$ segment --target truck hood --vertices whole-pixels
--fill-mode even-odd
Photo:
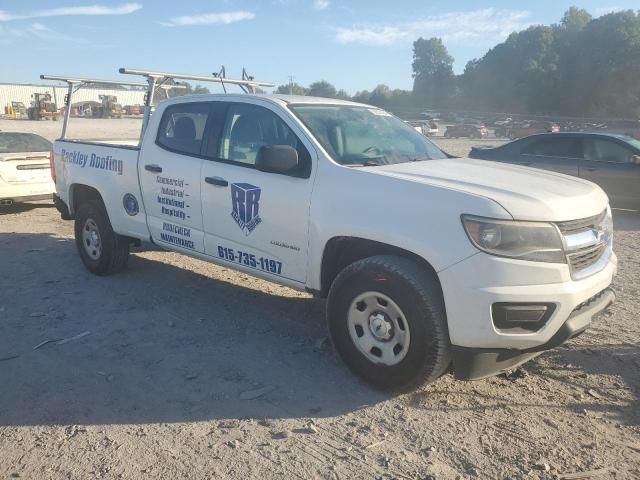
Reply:
[[[434,186],[456,190],[492,199],[503,207],[517,220],[545,221],[563,221],[584,218],[598,214],[606,208],[609,199],[600,187],[586,180],[549,171],[502,163],[464,158],[456,159],[434,160],[370,167],[364,167],[370,172]]]

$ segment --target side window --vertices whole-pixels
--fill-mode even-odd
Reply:
[[[207,103],[185,103],[171,106],[166,109],[160,123],[156,143],[169,150],[188,155],[193,154],[200,154],[201,150],[203,137],[208,116],[209,106]]]
[[[250,166],[254,166],[260,147],[267,145],[288,145],[297,150],[301,167],[296,176],[309,176],[304,174],[310,172],[311,162],[310,154],[294,133],[279,117],[269,110],[260,106],[241,103],[230,104],[219,144],[218,158],[229,161]]]
[[[615,142],[608,140],[593,138],[589,139],[586,139],[585,152],[585,160],[619,163],[626,163],[630,162],[634,154],[631,150]]]
[[[570,158],[582,158],[582,153],[581,140],[578,138],[545,138],[533,142],[527,146],[522,150],[522,154],[529,155]]]

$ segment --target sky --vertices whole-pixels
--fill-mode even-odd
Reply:
[[[513,32],[534,24],[556,24],[571,5],[587,9],[596,17],[611,11],[639,8],[638,0],[531,0],[457,0],[441,1],[419,0],[174,0],[107,1],[58,0],[0,0],[0,49],[4,63],[0,69],[0,82],[40,83],[40,73],[107,79],[124,78],[116,72],[121,67],[207,75],[225,66],[228,77],[239,77],[244,67],[259,80],[285,85],[291,75],[302,86],[323,79],[352,94],[359,90],[370,90],[382,83],[394,88],[411,89],[412,42],[419,37],[441,37],[455,61],[454,70],[461,74],[467,61],[479,57]],[[215,85],[207,85],[214,92],[220,88]]]

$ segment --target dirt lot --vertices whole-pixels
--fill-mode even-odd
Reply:
[[[105,278],[89,275],[76,255],[71,222],[63,222],[47,203],[11,207],[0,213],[0,478],[56,479],[117,478],[188,478],[465,479],[640,478],[640,323],[640,256],[640,216],[616,212],[616,250],[619,257],[618,302],[585,334],[565,346],[539,356],[514,373],[472,383],[455,382],[449,374],[430,386],[409,394],[393,396],[374,391],[351,375],[327,342],[323,303],[306,295],[177,254],[137,248],[125,273]],[[24,132],[51,128],[52,122],[0,122],[0,129],[21,125]],[[439,140],[451,153],[462,154],[470,142]],[[586,476],[563,476],[584,471]]]

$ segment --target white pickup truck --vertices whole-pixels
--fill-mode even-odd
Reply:
[[[77,251],[88,270],[102,276],[125,268],[130,246],[144,241],[327,298],[327,319],[334,346],[350,368],[374,386],[405,390],[438,378],[451,367],[459,379],[478,379],[512,367],[581,333],[615,298],[610,286],[618,264],[612,249],[612,219],[607,197],[598,186],[578,178],[511,165],[449,157],[425,137],[382,109],[346,101],[300,96],[225,94],[177,97],[160,103],[147,123],[139,147],[59,139],[54,143],[56,203],[64,219],[74,219]]]

